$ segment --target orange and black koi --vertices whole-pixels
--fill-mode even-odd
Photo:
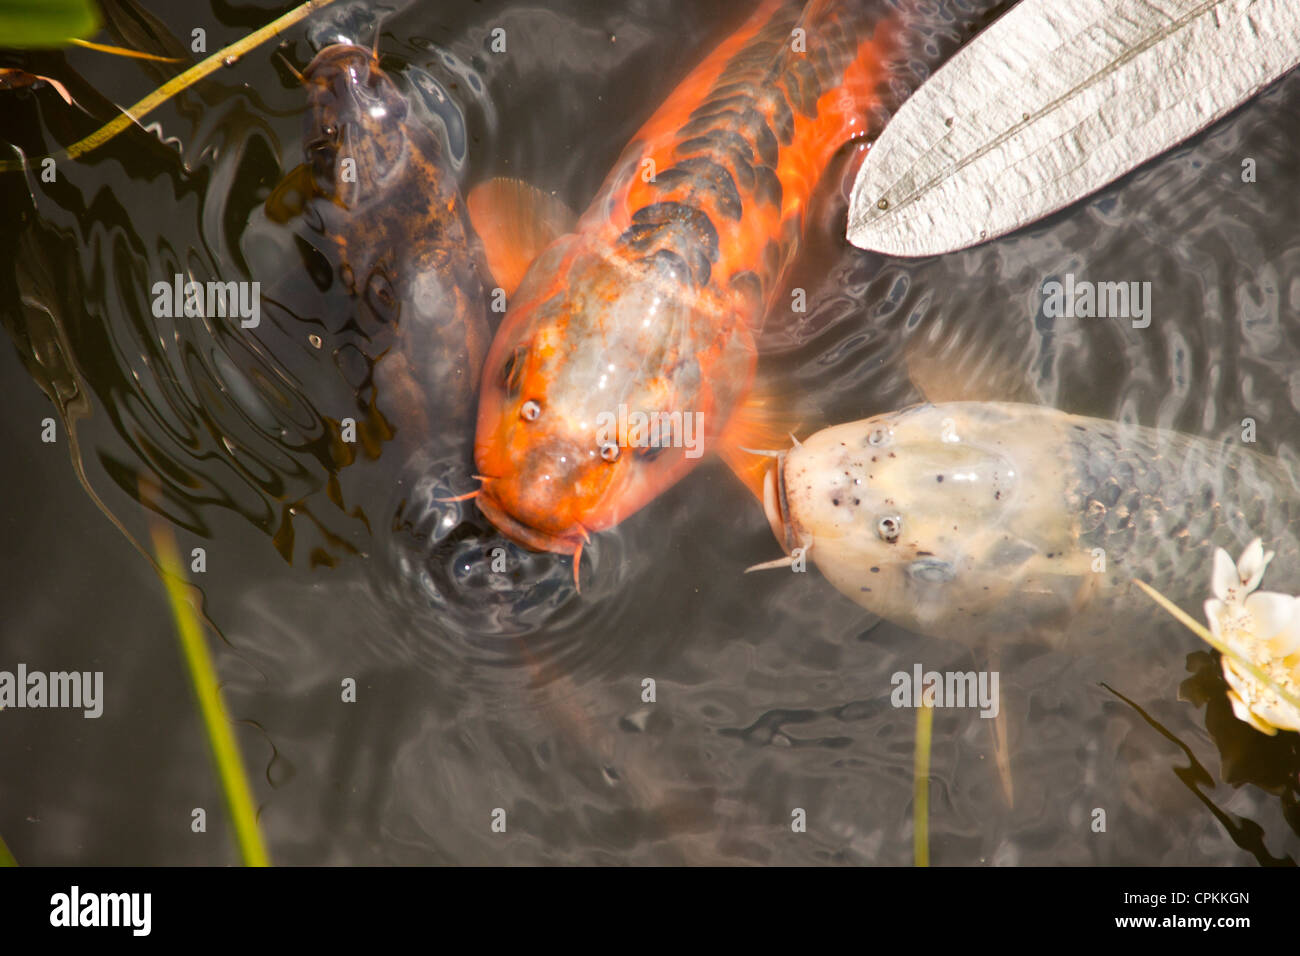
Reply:
[[[489,351],[481,390],[475,453],[484,484],[476,496],[483,512],[502,532],[528,547],[576,555],[591,533],[615,525],[688,473],[702,451],[718,451],[733,462],[740,444],[763,446],[741,412],[750,396],[756,363],[755,333],[799,244],[810,196],[836,152],[850,139],[863,136],[891,48],[892,24],[871,24],[851,2],[770,0],[683,81],[627,148],[575,231],[550,244],[525,275]],[[610,427],[617,421],[638,421],[637,412],[657,424],[653,435]],[[698,425],[694,450],[685,441],[690,425]]]

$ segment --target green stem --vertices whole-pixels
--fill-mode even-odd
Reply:
[[[99,147],[126,129],[137,124],[147,114],[177,94],[220,68],[227,59],[241,56],[317,10],[330,4],[335,0],[309,0],[269,24],[238,41],[214,53],[157,89],[90,135],[68,147],[63,155],[67,158],[74,159]],[[0,172],[20,171],[48,157],[37,157],[30,160],[0,160]]]
[[[236,838],[245,866],[270,866],[270,861],[257,822],[254,802],[241,757],[221,696],[215,669],[197,617],[187,598],[187,588],[174,539],[166,525],[154,525],[152,536],[185,660],[195,692],[218,774],[234,826]]]
[[[928,819],[929,775],[933,714],[933,708],[924,704],[918,709],[914,766],[914,864],[920,867],[929,867]]]
[[[0,837],[0,867],[17,867],[19,864],[5,843],[2,837]]]

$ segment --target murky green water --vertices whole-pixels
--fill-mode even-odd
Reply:
[[[205,547],[204,605],[273,858],[281,863],[911,862],[913,713],[890,706],[891,675],[898,670],[999,670],[1013,793],[998,770],[991,722],[966,709],[936,713],[930,819],[934,863],[1249,863],[1295,858],[1300,850],[1296,734],[1266,740],[1232,718],[1213,657],[1174,625],[1153,634],[1118,619],[1104,645],[1060,649],[1013,641],[988,652],[878,623],[813,574],[741,575],[778,552],[760,509],[720,463],[710,463],[592,546],[577,596],[567,559],[531,554],[497,539],[470,504],[437,500],[468,486],[470,430],[461,422],[422,437],[365,386],[367,339],[342,300],[258,219],[267,193],[300,158],[303,93],[269,46],[205,81],[47,183],[36,176],[1,176],[0,309],[12,348],[1,350],[7,401],[0,417],[6,490],[0,668],[103,670],[107,702],[97,721],[66,711],[6,710],[0,735],[0,832],[23,863],[223,863],[235,858],[159,584],[130,539],[146,542],[149,514],[164,514],[184,548]],[[764,374],[814,428],[916,402],[905,354],[921,348],[948,368],[994,359],[1025,374],[1045,401],[1070,411],[1224,437],[1255,417],[1262,449],[1295,462],[1300,428],[1299,77],[1291,76],[1195,140],[1064,213],[1001,241],[938,259],[902,262],[850,250],[841,237],[847,187],[833,174],[790,284],[809,290],[809,312],[767,323]],[[423,3],[384,18],[379,52],[440,129],[464,188],[492,175],[522,176],[582,209],[633,132],[689,68],[745,18],[748,3]],[[68,109],[50,89],[4,93],[0,138],[36,156],[80,138],[174,70],[80,52],[40,55],[28,68],[60,79],[94,117]],[[150,288],[175,274],[261,280],[269,291],[261,327],[152,315]],[[1046,318],[1041,284],[1064,274],[1153,283],[1153,324]],[[896,83],[906,89],[946,57],[991,3],[924,4]],[[282,11],[172,4],[149,31],[181,39],[203,25],[211,51]],[[339,31],[368,44],[373,16],[330,10],[288,34],[284,55],[301,69],[317,42]],[[68,417],[54,445],[40,442],[42,418],[56,416],[50,394]],[[342,449],[334,423],[354,416],[366,440]],[[498,25],[508,31],[508,53],[492,55],[486,37]],[[191,832],[193,808],[208,809],[208,832]],[[1258,183],[1240,182],[1244,157],[1257,160]],[[807,833],[791,832],[793,809],[807,811]],[[507,572],[489,568],[495,546],[505,547]],[[345,678],[357,683],[356,703],[340,700]],[[494,809],[506,810],[506,833],[491,831]],[[1093,833],[1094,809],[1106,810],[1107,832]],[[642,702],[644,679],[656,681],[656,702]]]

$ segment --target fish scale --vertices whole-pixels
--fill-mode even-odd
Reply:
[[[821,93],[839,84],[862,39],[858,30],[839,21],[842,10],[804,11],[801,3],[781,3],[758,34],[727,63],[707,96],[677,131],[678,142],[671,151],[679,161],[657,174],[649,190],[659,198],[633,212],[634,225],[620,237],[620,244],[650,261],[665,256],[688,267],[675,274],[690,275],[696,285],[706,285],[720,256],[718,219],[740,222],[744,212],[743,188],[751,201],[782,209],[784,193],[777,171],[781,148],[792,145],[795,114],[816,119]],[[750,283],[757,279],[761,299],[770,294],[796,240],[799,223],[783,232],[777,249],[763,257],[758,269],[738,271],[727,277],[730,285],[752,294]],[[806,54],[794,51],[793,31],[804,23]]]
[[[1270,586],[1282,582],[1300,591],[1300,508],[1294,498],[1297,493],[1281,465],[1240,444],[1224,443],[1146,428],[1105,422],[1073,425],[1067,451],[1076,479],[1068,489],[1068,511],[1079,516],[1079,545],[1086,549],[1101,548],[1106,554],[1112,585],[1121,586],[1127,577],[1138,576],[1180,603],[1194,604],[1197,596],[1206,597],[1215,546],[1226,546],[1235,555],[1255,535],[1265,535],[1267,548],[1277,553],[1269,575]]]

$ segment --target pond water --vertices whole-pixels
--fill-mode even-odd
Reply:
[[[811,573],[741,573],[779,553],[761,509],[720,462],[711,461],[587,549],[579,595],[566,557],[532,553],[500,539],[470,503],[439,500],[470,487],[472,423],[448,416],[435,436],[418,434],[367,385],[366,334],[261,211],[270,190],[301,160],[304,93],[284,61],[302,69],[323,41],[373,41],[378,5],[333,7],[214,75],[44,183],[38,174],[0,174],[6,229],[0,241],[0,311],[12,348],[0,350],[8,397],[0,417],[6,489],[0,666],[104,671],[104,716],[27,709],[5,712],[0,747],[0,833],[22,863],[227,863],[237,861],[161,589],[147,555],[150,515],[164,515],[184,551],[204,547],[207,571],[194,576],[272,857],[277,863],[911,863],[915,711],[890,706],[891,674],[914,669],[999,671],[1004,745],[974,709],[935,712],[929,826],[934,864],[1292,863],[1300,852],[1297,734],[1266,738],[1232,718],[1214,654],[1175,624],[1113,620],[1108,638],[1085,647],[921,637],[872,617]],[[916,403],[919,385],[1008,377],[1063,410],[1224,438],[1255,418],[1260,449],[1293,462],[1300,453],[1300,176],[1300,75],[1290,76],[1182,147],[1035,227],[961,253],[910,262],[859,252],[842,238],[852,158],[847,150],[825,182],[787,286],[807,290],[807,312],[769,316],[763,341],[763,379],[812,429]],[[381,61],[440,135],[463,190],[490,176],[518,176],[583,210],[626,142],[687,71],[746,18],[751,4],[710,0],[484,2],[388,5],[377,42]],[[51,89],[6,91],[0,138],[37,157],[81,138],[176,70],[78,51],[32,57],[27,68],[60,80],[87,112],[69,109]],[[188,2],[124,19],[124,39],[187,52],[192,29],[206,28],[209,52],[274,19],[280,8]],[[891,87],[902,97],[1002,7],[978,0],[918,3]],[[151,288],[174,274],[264,282],[263,325],[153,316]],[[1047,317],[1042,283],[1066,275],[1152,283],[1152,323]],[[342,418],[356,418],[363,439],[346,449],[335,438]],[[42,419],[59,419],[58,441],[41,442]],[[207,809],[207,832],[192,832],[191,812]],[[494,28],[505,29],[506,53],[489,49]],[[1256,161],[1257,182],[1242,183],[1245,158]]]

